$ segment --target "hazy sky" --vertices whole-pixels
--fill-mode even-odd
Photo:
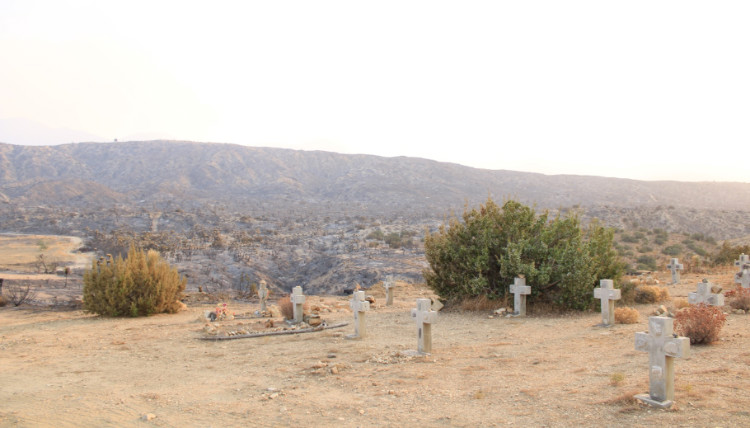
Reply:
[[[353,1],[23,1],[0,0],[0,141],[19,144],[53,144],[97,138],[102,141],[162,138],[396,156],[415,156],[490,169],[691,181],[750,181],[750,1],[615,1],[600,0],[584,1]]]

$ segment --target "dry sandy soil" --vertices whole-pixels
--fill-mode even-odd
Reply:
[[[662,411],[632,401],[631,396],[648,390],[647,353],[634,351],[634,332],[647,330],[647,317],[656,305],[639,305],[641,323],[600,328],[600,314],[594,312],[560,316],[531,315],[526,318],[491,317],[488,313],[442,312],[433,328],[433,354],[425,357],[409,357],[407,351],[416,349],[416,328],[409,313],[417,298],[431,293],[420,286],[398,284],[394,306],[383,307],[382,289],[370,292],[378,300],[367,316],[367,336],[356,341],[344,338],[353,332],[353,325],[313,333],[220,341],[204,341],[202,313],[214,306],[196,303],[180,314],[137,318],[102,318],[74,310],[65,311],[33,308],[0,307],[0,426],[312,426],[489,426],[512,425],[537,426],[750,426],[750,315],[729,315],[719,343],[692,347],[690,358],[676,360],[676,406]],[[346,297],[307,297],[310,304],[331,308],[321,315],[329,324],[352,320]],[[264,330],[265,319],[238,319],[221,322],[228,329]],[[703,276],[683,275],[682,285],[669,286],[672,297],[686,297]],[[229,302],[229,309],[239,314],[255,312],[258,304]],[[729,289],[731,270],[707,276]],[[663,285],[668,272],[658,275]]]

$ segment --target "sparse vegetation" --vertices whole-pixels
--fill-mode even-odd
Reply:
[[[532,286],[531,300],[540,298],[564,308],[579,310],[589,308],[593,300],[593,290],[601,278],[619,280],[624,268],[613,247],[613,231],[593,222],[584,231],[577,216],[549,219],[547,213],[538,215],[533,209],[515,201],[508,201],[501,207],[490,199],[478,208],[465,211],[461,221],[455,218],[425,239],[425,251],[430,268],[424,272],[426,283],[440,296],[448,300],[460,300],[485,294],[490,299],[502,299],[508,294],[508,285],[518,276],[525,276],[527,284]]]
[[[690,338],[691,344],[709,343],[714,342],[719,339],[719,335],[722,328],[726,321],[726,317],[721,308],[704,304],[700,304],[685,308],[677,312],[675,316],[675,330],[679,334]]]
[[[640,304],[655,303],[661,302],[669,299],[669,291],[667,288],[656,286],[640,285],[635,290],[635,302]]]
[[[25,280],[23,281],[8,281],[3,288],[3,294],[2,299],[16,307],[21,305],[34,299],[36,295],[36,290],[31,281]],[[5,304],[0,305],[0,306],[4,306]]]
[[[681,244],[673,244],[662,249],[662,254],[668,255],[671,256],[679,256],[684,250]]]
[[[730,265],[734,263],[734,261],[739,259],[740,254],[750,254],[750,245],[743,245],[733,246],[725,241],[714,256],[712,260],[714,265]]]
[[[737,286],[734,290],[730,290],[725,293],[729,305],[734,309],[741,309],[745,311],[750,310],[750,289],[747,289],[740,286]]]
[[[633,324],[639,322],[640,318],[640,314],[635,308],[625,307],[619,307],[615,309],[614,317],[615,315],[615,322],[618,324]]]
[[[186,280],[153,250],[145,251],[132,246],[126,259],[109,257],[93,261],[91,270],[86,271],[84,275],[83,298],[85,310],[102,315],[113,316],[145,316],[161,312],[174,313],[181,307],[179,300],[186,284]]]

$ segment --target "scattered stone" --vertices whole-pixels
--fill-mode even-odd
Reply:
[[[142,414],[141,419],[143,421],[150,421],[156,418],[156,417],[157,416],[152,413]]]
[[[499,315],[505,315],[507,311],[507,308],[499,308],[494,311],[494,314]]]
[[[314,314],[307,317],[307,322],[310,326],[314,327],[318,326],[322,324],[322,320],[320,316]]]
[[[336,366],[332,366],[330,370],[331,374],[336,375],[340,372],[339,371],[337,367]]]
[[[370,296],[366,296],[364,300],[370,303],[370,305],[374,305],[376,300],[375,299],[374,297]]]
[[[666,317],[649,317],[649,332],[636,332],[635,337],[635,350],[649,352],[649,379],[650,383],[649,394],[638,394],[635,398],[653,406],[661,408],[668,408],[672,406],[674,398],[674,358],[689,357],[690,339],[686,337],[678,337],[673,334],[673,319]]]

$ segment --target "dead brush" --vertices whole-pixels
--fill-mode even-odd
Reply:
[[[710,343],[719,339],[719,334],[726,321],[726,317],[721,308],[703,304],[699,304],[680,310],[675,316],[675,329],[677,333],[690,338],[691,344]]]
[[[728,291],[725,294],[728,300],[728,304],[734,309],[741,309],[746,311],[750,310],[750,290],[739,286],[736,289]]]
[[[640,322],[640,313],[635,308],[625,307],[619,307],[621,308],[616,308],[614,314],[616,324],[632,324]]]
[[[294,308],[289,295],[283,297],[278,300],[277,304],[282,315],[286,320],[294,320]],[[303,315],[309,315],[310,308],[308,303],[303,303]]]
[[[675,310],[679,310],[690,306],[690,304],[687,299],[681,298],[677,299],[674,299],[673,304]]]
[[[481,296],[467,297],[463,298],[458,305],[461,310],[468,311],[477,311],[482,312],[495,310],[501,307],[507,307],[507,300],[496,300],[490,299],[485,295],[479,295]]]
[[[670,298],[668,289],[663,287],[655,286],[650,286],[644,285],[636,288],[635,293],[635,302],[637,303],[644,304],[661,302]]]

